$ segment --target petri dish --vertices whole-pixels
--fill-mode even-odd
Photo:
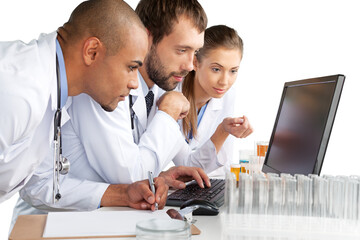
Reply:
[[[181,220],[173,219],[151,219],[147,220],[141,221],[136,224],[136,240],[156,240],[158,239],[171,240],[177,239],[178,240],[187,240],[191,239],[191,234],[190,225],[186,222]]]

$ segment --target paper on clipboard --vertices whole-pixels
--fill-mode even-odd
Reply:
[[[43,235],[44,238],[63,237],[82,237],[105,236],[114,236],[135,235],[136,224],[138,221],[156,218],[168,219],[170,218],[164,210],[154,211],[156,212],[146,211],[103,211],[81,212],[51,212],[48,214],[46,224]]]

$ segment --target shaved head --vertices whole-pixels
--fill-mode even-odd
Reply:
[[[131,90],[137,87],[137,69],[142,65],[148,49],[148,35],[146,29],[138,16],[130,6],[121,0],[88,0],[77,6],[66,23],[57,30],[57,39],[63,53],[68,83],[68,96],[75,96],[81,93],[85,93],[89,95],[105,109],[110,110],[114,110],[119,102],[124,100]]]
[[[66,34],[60,34],[65,42],[72,43],[88,37],[96,37],[103,43],[106,49],[106,55],[115,55],[121,47],[123,47],[128,37],[128,33],[129,29],[139,27],[145,29],[140,19],[130,6],[122,0],[90,0],[82,3],[73,11],[68,21],[61,29],[65,31],[57,31],[60,33],[64,32]]]

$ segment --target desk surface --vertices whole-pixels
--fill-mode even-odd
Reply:
[[[45,214],[44,217],[40,216],[33,216],[37,218],[34,224],[34,218],[32,218],[28,215],[21,219],[21,230],[15,226],[11,235],[10,234],[10,239],[38,239],[38,237],[33,238],[29,238],[33,234],[29,234],[30,232],[34,234],[34,236],[42,236],[43,229],[45,225],[46,219]],[[217,216],[195,216],[192,218],[197,220],[195,224],[201,231],[201,235],[193,235],[191,239],[221,239],[221,226],[220,215]],[[134,210],[126,207],[112,207],[110,208],[102,208],[96,211],[115,211]],[[123,239],[121,240],[130,239],[136,239],[133,237],[125,237],[127,238],[121,237],[123,238],[95,238],[98,239]],[[166,210],[172,207],[166,207],[165,212]]]
[[[360,222],[345,221],[341,219],[329,218],[322,218],[298,216],[251,215],[224,215],[223,212],[217,216],[194,216],[193,218],[197,220],[195,224],[200,230],[201,234],[192,236],[193,240],[205,239],[208,240],[228,239],[278,239],[285,240],[291,239],[301,240],[305,239],[310,240],[358,240],[360,235]],[[35,238],[29,238],[29,233],[34,231],[34,227],[36,230],[36,236],[41,236],[46,219],[45,215],[40,215],[41,219],[35,225],[31,220],[35,220],[30,215],[26,215],[22,220],[22,228],[18,228],[17,234],[11,234],[10,238],[15,240],[20,239],[39,239],[39,237]],[[121,207],[123,208],[103,208],[96,211],[118,211],[129,210],[129,208]],[[134,240],[134,237],[120,238],[91,238],[94,239],[122,239]],[[224,225],[221,220],[225,221]],[[168,206],[165,211],[170,208]],[[17,239],[14,235],[18,236]]]
[[[217,240],[221,239],[221,219],[220,214],[216,216],[193,216],[193,219],[197,220],[195,224],[200,231],[201,231],[201,235],[193,235],[192,238],[194,240]],[[99,211],[120,210],[128,210],[131,208],[123,207],[107,207],[97,210]],[[165,207],[165,211],[166,210],[171,208],[178,209],[180,208],[172,207]],[[126,239],[133,240],[136,238],[121,238],[122,240]],[[223,208],[220,209],[223,211]]]

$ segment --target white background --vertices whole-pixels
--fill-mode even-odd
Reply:
[[[237,149],[244,149],[253,148],[255,140],[269,140],[277,111],[284,82],[328,75],[339,74],[347,75],[344,88],[322,170],[322,174],[360,174],[360,163],[358,138],[360,134],[359,119],[360,89],[360,33],[359,28],[360,18],[358,5],[356,0],[305,0],[299,1],[277,0],[253,0],[249,1],[227,0],[218,1],[212,0],[200,0],[209,18],[209,26],[219,24],[225,24],[236,29],[244,42],[244,56],[236,85],[238,96],[236,103],[237,115],[247,115],[255,129],[254,135],[245,140],[237,140]],[[71,12],[81,1],[77,0],[38,0],[32,1],[22,0],[2,1],[0,7],[0,41],[15,40],[19,39],[27,42],[37,37],[41,32],[50,33],[66,22]],[[0,205],[0,239],[6,239],[16,196]],[[135,9],[138,0],[126,1]]]

